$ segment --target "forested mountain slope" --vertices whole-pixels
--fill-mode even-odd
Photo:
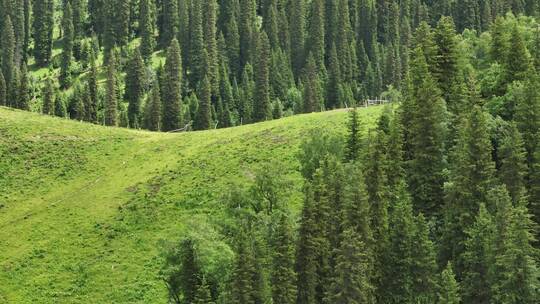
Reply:
[[[222,201],[231,183],[247,184],[265,163],[278,162],[285,170],[282,175],[290,178],[292,183],[291,206],[300,206],[302,199],[300,177],[296,155],[299,143],[311,129],[320,128],[340,133],[345,131],[345,111],[337,111],[298,116],[264,123],[222,130],[174,134],[154,133],[103,127],[4,108],[0,109],[0,180],[0,303],[164,303],[167,289],[158,275],[163,263],[160,242],[175,240],[190,234],[204,243],[205,256],[215,257],[215,267],[231,258],[232,252],[221,235],[214,229],[224,216]],[[374,107],[360,111],[360,118],[370,125],[377,117],[381,108]]]

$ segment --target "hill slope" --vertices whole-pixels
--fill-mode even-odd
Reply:
[[[243,183],[250,179],[252,170],[269,160],[284,163],[291,178],[301,180],[295,155],[303,136],[311,129],[320,127],[344,133],[345,111],[336,111],[297,116],[274,121],[228,129],[178,134],[154,133],[103,127],[24,112],[0,108],[0,303],[162,303],[166,296],[164,287],[157,275],[160,267],[159,244],[161,240],[176,240],[189,230],[207,241],[206,246],[223,255],[231,254],[213,228],[212,220],[220,211],[220,199],[231,181]],[[379,114],[380,107],[360,110],[362,119],[371,124]],[[301,203],[300,188],[296,186],[292,202]]]

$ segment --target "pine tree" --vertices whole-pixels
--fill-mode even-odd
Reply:
[[[452,267],[452,264],[449,262],[446,267],[441,274],[439,281],[439,286],[438,297],[437,304],[460,304],[461,302],[460,288],[459,284],[456,280]]]
[[[86,89],[88,93],[89,97],[89,102],[88,106],[86,110],[86,121],[93,123],[97,123],[98,118],[97,117],[97,111],[99,102],[98,97],[98,70],[97,70],[95,54],[91,47],[89,56],[90,58],[90,69]]]
[[[34,14],[33,22],[32,29],[33,27],[34,47],[34,55],[36,62],[39,66],[47,66],[50,62],[52,54],[52,50],[54,21],[54,0],[35,0],[33,3],[33,12],[39,12],[39,14]]]
[[[252,303],[264,303],[264,297],[263,292],[261,289],[262,285],[263,275],[261,272],[261,266],[256,255],[256,241],[251,239],[254,237],[248,232],[243,232],[244,236],[240,236],[236,246],[236,255],[233,268],[231,287],[233,291],[231,302],[235,304]]]
[[[239,36],[239,56],[238,58],[239,62],[238,71],[242,71],[248,62],[253,63],[255,47],[256,42],[254,35],[257,27],[256,22],[256,5],[255,0],[240,0],[240,7],[241,7],[238,26]]]
[[[175,130],[180,128],[182,92],[182,67],[180,46],[177,39],[174,37],[167,51],[167,58],[165,64],[163,88],[162,94],[163,98],[163,105],[162,128],[163,131],[168,131]]]
[[[140,126],[141,103],[144,93],[145,68],[141,53],[137,47],[133,53],[131,59],[127,68],[125,84],[125,92],[124,94],[125,98],[128,102],[128,112],[129,126],[133,128],[139,128]]]
[[[411,266],[412,290],[416,303],[433,303],[435,300],[435,295],[437,283],[436,278],[437,269],[436,260],[436,254],[434,245],[429,236],[430,233],[428,224],[421,213],[416,219],[416,226],[414,232],[414,239],[412,247],[412,255],[414,258]]]
[[[324,0],[316,0],[311,2],[311,12],[309,26],[307,30],[308,38],[306,47],[306,51],[311,53],[314,57],[319,71],[325,67],[325,46],[326,48],[325,39],[325,11]]]
[[[386,269],[384,278],[387,283],[385,287],[385,291],[382,295],[382,299],[377,299],[383,303],[406,303],[412,301],[413,297],[412,290],[413,278],[411,273],[412,263],[415,257],[412,255],[414,243],[413,244],[414,237],[415,223],[411,204],[406,196],[400,199],[393,208],[390,224],[390,245],[388,253],[388,260],[385,269]]]
[[[55,106],[55,101],[54,84],[51,78],[49,77],[48,77],[43,85],[41,94],[42,96],[42,112],[43,114],[52,115],[54,114]]]
[[[140,0],[139,6],[140,10],[139,15],[139,31],[141,38],[141,43],[140,47],[143,58],[147,61],[150,59],[156,45],[154,29],[155,29],[155,19],[153,18],[152,5],[150,0]]]
[[[501,165],[498,173],[500,181],[506,185],[513,203],[517,205],[524,196],[526,192],[525,185],[525,177],[527,172],[526,161],[526,152],[521,134],[519,132],[515,124],[512,123],[509,127],[498,150],[498,156],[501,160]]]
[[[332,48],[330,52],[329,62],[328,77],[326,92],[326,104],[328,109],[340,108],[343,104],[341,100],[339,100],[339,88],[341,81],[341,76],[339,64],[336,47],[335,45],[332,45]]]
[[[193,86],[199,86],[207,72],[207,64],[208,54],[205,46],[202,13],[202,5],[200,0],[192,1],[190,24],[191,39],[190,46],[189,67],[190,73],[190,81]]]
[[[297,299],[296,303],[303,304],[315,303],[316,295],[316,289],[318,282],[317,270],[318,264],[317,254],[319,246],[318,237],[317,220],[315,212],[315,200],[312,186],[308,184],[305,189],[305,197],[301,215],[297,248],[296,253],[296,271],[298,276],[297,283]]]
[[[443,98],[449,102],[457,102],[450,99],[451,88],[453,84],[458,76],[458,53],[455,27],[451,17],[442,17],[439,21],[434,35],[434,39],[437,46],[437,72],[436,76],[439,82],[439,86],[441,90]],[[449,109],[453,109],[455,108],[453,104],[448,104]]]
[[[490,47],[490,56],[492,60],[501,64],[505,64],[507,60],[508,56],[509,46],[509,42],[507,36],[503,17],[498,17],[492,25],[491,29],[491,33],[492,39]]]
[[[411,72],[414,76],[413,83],[413,88],[410,99],[414,104],[409,106],[408,111],[412,111],[411,119],[406,126],[408,133],[406,138],[410,147],[411,159],[408,166],[408,182],[415,209],[421,211],[428,217],[438,212],[442,202],[444,178],[443,174],[445,154],[446,118],[446,109],[444,100],[440,96],[440,92],[428,68],[422,49],[416,49],[414,60],[411,67]]]
[[[67,2],[64,9],[62,20],[63,37],[62,40],[62,59],[60,77],[60,84],[61,88],[67,88],[71,83],[71,65],[73,54],[74,32],[73,17],[72,10],[70,2]]]
[[[531,64],[530,55],[526,47],[525,42],[519,29],[517,25],[514,25],[511,35],[510,39],[510,43],[511,47],[509,49],[505,66],[507,74],[506,78],[508,83],[510,83],[513,81],[522,81],[527,79],[530,74]]]
[[[28,73],[26,64],[22,64],[21,71],[20,81],[18,89],[18,100],[17,104],[20,109],[30,111],[30,86],[28,77]],[[1,85],[2,80],[0,74],[0,106],[2,103],[1,90],[2,84]]]
[[[467,120],[462,127],[456,146],[453,152],[453,164],[450,175],[450,182],[446,190],[446,205],[445,234],[446,242],[450,247],[444,250],[451,254],[450,258],[455,261],[456,273],[462,276],[463,264],[459,257],[464,250],[463,245],[466,236],[462,233],[474,223],[474,219],[482,203],[487,203],[487,193],[494,183],[495,165],[492,159],[492,147],[489,135],[486,115],[479,106],[474,106]]]
[[[264,121],[272,118],[271,116],[269,78],[270,50],[270,44],[267,36],[265,32],[263,32],[259,35],[259,39],[257,51],[257,72],[255,75],[255,88],[253,116],[254,122]]]
[[[5,106],[6,104],[7,98],[6,87],[6,82],[3,75],[2,71],[0,71],[0,106]]]
[[[365,245],[361,240],[358,234],[351,229],[343,231],[342,239],[347,241],[342,242],[337,254],[336,277],[331,287],[331,292],[329,297],[331,303],[375,303],[372,293],[373,287],[366,273],[368,273],[370,268],[369,257],[365,250]]]
[[[348,131],[346,151],[345,160],[351,162],[358,160],[359,156],[359,153],[361,149],[361,137],[360,139],[361,125],[358,115],[358,112],[355,107],[354,109],[350,110],[349,113]]]
[[[308,58],[304,73],[304,109],[304,113],[309,113],[321,110],[320,109],[321,101],[320,86],[320,82],[315,61],[313,55],[310,54]]]
[[[116,45],[122,48],[128,44],[130,37],[130,24],[131,0],[117,0],[114,4],[115,13],[114,14],[114,29],[115,41]]]
[[[494,256],[490,267],[491,289],[493,302],[502,303],[533,303],[538,299],[540,283],[540,273],[534,257],[537,255],[537,250],[531,245],[534,240],[532,233],[534,225],[528,212],[525,206],[512,207],[511,199],[504,187],[500,189],[493,190],[493,194],[497,210],[494,223],[496,228],[496,233],[493,246],[493,252]]]
[[[297,78],[300,74],[304,66],[305,60],[305,1],[303,0],[291,1],[290,14],[290,29],[291,61],[294,73]],[[310,55],[311,56],[315,55],[312,52]]]
[[[286,215],[281,215],[275,234],[275,238],[273,244],[272,270],[271,274],[272,292],[272,299],[274,303],[292,304],[296,302],[296,274],[294,268],[294,243],[293,233],[290,221]]]
[[[118,122],[117,119],[118,119],[117,108],[118,107],[117,100],[118,94],[117,90],[116,75],[116,59],[114,50],[111,50],[109,57],[109,60],[107,68],[106,94],[105,98],[104,111],[104,124],[107,126],[116,126]]]
[[[219,60],[217,42],[216,34],[217,35],[216,23],[217,21],[217,5],[216,0],[206,0],[203,7],[204,17],[204,43],[206,47],[206,75],[209,79],[212,89],[212,95],[217,96],[219,89]]]
[[[195,130],[207,130],[212,127],[211,106],[211,85],[209,80],[206,76],[201,84],[199,89],[200,95],[200,100],[198,109],[197,114],[195,118],[194,125]]]
[[[1,68],[4,79],[7,85],[6,88],[6,93],[9,98],[10,93],[12,90],[11,84],[15,67],[15,59],[14,55],[15,49],[15,35],[13,30],[13,26],[9,14],[3,22],[2,32],[1,39],[1,61],[2,65]],[[14,102],[8,100],[7,103]]]
[[[177,35],[179,26],[178,9],[178,0],[161,0],[162,10],[162,18],[160,32],[160,44],[163,48],[169,46]],[[199,2],[198,0],[193,2]]]
[[[147,123],[146,127],[151,131],[161,131],[161,113],[162,115],[161,106],[161,96],[159,86],[158,84],[154,84],[152,88],[151,92],[147,99]]]

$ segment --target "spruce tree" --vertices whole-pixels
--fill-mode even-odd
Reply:
[[[408,181],[415,208],[429,217],[439,212],[442,201],[444,177],[443,172],[445,165],[446,116],[446,108],[444,100],[440,96],[440,92],[432,76],[429,72],[423,50],[416,48],[415,57],[412,63],[411,72],[414,76],[412,94],[409,98],[413,103],[407,111],[412,111],[412,115],[406,126],[408,132],[406,139],[411,151],[411,159],[408,166]]]
[[[139,33],[141,37],[141,43],[140,47],[143,58],[147,61],[150,59],[156,45],[154,29],[155,29],[155,19],[153,18],[152,5],[150,0],[141,0],[139,4]]]
[[[238,71],[242,71],[248,62],[252,63],[255,58],[255,54],[253,54],[255,51],[256,40],[254,35],[257,29],[256,2],[255,0],[240,0],[240,7],[241,7],[238,25],[239,37],[239,62]]]
[[[521,134],[519,132],[515,124],[511,123],[504,136],[501,144],[497,152],[497,156],[501,159],[501,165],[498,174],[500,181],[505,184],[514,205],[519,203],[526,193],[525,182],[525,177],[527,173],[526,158],[526,152]]]
[[[217,37],[216,39],[217,31],[216,25],[217,19],[217,5],[216,0],[206,0],[203,5],[204,27],[204,43],[206,47],[206,75],[209,79],[212,89],[212,95],[217,96],[219,89],[219,60],[217,42]]]
[[[435,245],[430,239],[430,229],[422,213],[416,217],[416,223],[414,231],[414,239],[412,247],[412,256],[414,257],[411,265],[412,291],[416,303],[433,303],[436,297],[435,296],[437,284],[436,278],[437,272]]]
[[[450,174],[450,182],[445,190],[446,194],[445,243],[451,247],[443,249],[450,255],[450,259],[454,260],[457,275],[462,276],[463,264],[460,256],[464,250],[463,246],[466,236],[464,232],[473,224],[481,203],[487,203],[487,195],[495,181],[495,165],[492,159],[492,147],[489,134],[486,115],[479,106],[474,106],[469,116],[463,125],[452,156],[453,162]]]
[[[366,245],[361,240],[359,235],[353,229],[348,229],[343,232],[342,237],[343,241],[337,253],[336,276],[332,284],[329,299],[330,303],[375,303],[373,296],[373,287],[366,273],[369,273],[370,263],[368,254],[365,250]]]
[[[178,8],[178,0],[161,0],[162,16],[160,32],[160,44],[163,48],[169,46],[177,35],[179,27]],[[199,2],[198,0],[193,2]]]
[[[128,43],[130,38],[130,34],[131,24],[130,25],[131,0],[118,0],[114,3],[113,7],[115,11],[114,16],[114,30],[115,42],[118,47],[124,48]]]
[[[307,30],[308,39],[307,37],[306,51],[312,53],[314,57],[317,64],[319,70],[322,70],[325,66],[326,51],[325,32],[325,9],[324,0],[314,0],[311,4],[311,10],[309,26]]]
[[[262,32],[259,37],[257,52],[257,72],[255,75],[255,88],[253,116],[254,122],[264,121],[272,118],[271,113],[269,78],[270,50],[270,44],[267,36],[265,32]]]
[[[136,48],[133,52],[132,57],[127,68],[125,83],[125,92],[124,94],[125,98],[128,102],[128,112],[129,126],[133,128],[140,128],[141,103],[144,93],[145,67],[139,48]]]
[[[304,73],[304,107],[303,109],[304,113],[310,113],[315,112],[320,110],[321,106],[320,81],[314,57],[310,54],[308,58]]]
[[[340,108],[343,104],[341,100],[339,100],[339,88],[341,81],[341,76],[336,46],[333,44],[330,53],[329,61],[328,78],[326,92],[326,104],[328,109]]]
[[[192,2],[190,22],[190,30],[191,34],[189,62],[190,77],[190,81],[194,87],[200,85],[207,72],[207,62],[208,54],[205,46],[202,10],[201,0],[197,0]]]
[[[104,107],[104,124],[107,126],[117,126],[118,120],[117,122],[118,116],[117,111],[118,103],[117,98],[118,96],[116,78],[116,62],[115,53],[112,49],[109,56],[109,60],[107,68],[106,93]]]
[[[11,84],[14,71],[15,67],[15,59],[14,55],[15,49],[15,36],[11,19],[8,15],[3,22],[1,37],[1,61],[2,65],[1,68],[4,79],[6,83],[6,90],[8,97],[12,89],[9,85]],[[8,104],[13,101],[7,101]]]
[[[90,56],[90,63],[88,80],[86,85],[86,89],[88,93],[89,97],[89,102],[88,106],[86,110],[86,121],[93,123],[97,123],[98,118],[97,117],[98,103],[99,105],[98,94],[98,72],[95,55],[93,48],[91,48],[89,58]]]
[[[6,82],[3,75],[2,71],[0,71],[0,106],[4,106],[6,105],[7,97],[6,88],[7,90]]]
[[[54,84],[51,78],[49,77],[48,76],[42,88],[42,93],[41,91],[42,99],[42,112],[43,114],[52,115],[54,114],[55,106],[55,99]]]
[[[26,110],[30,110],[30,85],[29,81],[27,68],[26,64],[22,64],[21,71],[20,81],[18,91],[18,102],[17,102],[19,109]],[[1,98],[2,90],[2,80],[0,74],[0,105],[2,105],[2,96]]]
[[[446,267],[442,272],[439,281],[439,287],[437,303],[440,304],[460,304],[461,302],[460,286],[456,279],[452,268],[452,264],[449,262]]]
[[[62,45],[62,56],[60,77],[59,79],[61,88],[67,88],[71,83],[71,65],[73,54],[74,33],[73,18],[72,10],[70,2],[67,2],[64,8],[62,19],[62,28],[63,32]]]
[[[272,269],[271,273],[272,293],[272,299],[274,303],[292,304],[296,302],[296,274],[294,268],[294,239],[291,224],[289,218],[285,215],[281,215],[275,234],[273,245]]]
[[[351,162],[358,160],[361,147],[361,139],[360,135],[361,129],[361,124],[359,120],[358,113],[357,109],[355,108],[349,111],[348,130],[346,150],[345,160]]]
[[[493,236],[495,229],[492,217],[487,210],[484,204],[481,204],[474,224],[470,227],[466,229],[467,238],[464,245],[465,249],[463,253],[464,268],[463,275],[463,299],[465,303],[491,303],[491,290],[490,286],[491,282],[489,276],[489,269],[493,262]]]
[[[161,106],[161,96],[159,86],[158,84],[154,84],[150,93],[147,99],[147,110],[146,117],[147,121],[146,128],[152,131],[161,131],[161,113],[162,115]]]
[[[34,56],[38,65],[43,67],[48,65],[50,62],[52,54],[52,50],[54,21],[54,0],[35,0],[33,3],[33,12],[39,12],[38,14],[34,14],[32,28],[33,28],[34,46]]]
[[[291,1],[290,14],[290,29],[291,61],[294,73],[297,78],[300,74],[303,68],[306,59],[305,54],[305,1],[303,0]],[[310,55],[311,56],[315,55],[312,52]],[[314,58],[311,59],[315,60]]]
[[[211,105],[211,85],[207,76],[203,80],[199,89],[200,95],[200,100],[198,108],[197,114],[194,121],[194,128],[197,130],[207,130],[212,128]]]
[[[498,303],[535,303],[539,297],[540,275],[535,257],[538,253],[536,249],[531,245],[534,240],[533,233],[534,225],[526,207],[522,206],[512,207],[511,199],[505,189],[504,188],[492,194],[495,196],[497,211],[495,218],[496,233],[494,243],[494,252],[493,263],[490,264],[491,270],[491,282],[492,301]]]
[[[458,52],[455,27],[451,17],[442,17],[439,21],[434,34],[434,39],[437,46],[437,72],[436,76],[439,82],[439,86],[441,90],[443,98],[449,102],[457,102],[450,99],[451,88],[456,79],[458,72]],[[448,104],[449,109],[454,109],[454,104]]]
[[[182,82],[182,67],[180,46],[177,39],[174,37],[167,51],[167,56],[163,78],[163,92],[162,90],[163,101],[162,131],[168,131],[175,130],[180,128],[181,120]]]
[[[507,56],[506,65],[505,65],[507,74],[506,78],[508,83],[511,83],[513,81],[523,81],[527,79],[530,74],[531,64],[530,55],[526,47],[524,39],[517,25],[514,25],[511,33],[510,42],[510,46]]]
[[[296,303],[303,304],[315,303],[316,295],[316,290],[318,282],[317,270],[318,262],[317,252],[318,248],[318,235],[317,220],[315,210],[315,200],[312,186],[308,184],[305,189],[305,197],[301,215],[297,248],[296,253],[296,271],[298,276],[296,285],[298,290]]]

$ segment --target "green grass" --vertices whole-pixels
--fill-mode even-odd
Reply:
[[[342,134],[345,130],[345,110],[304,115],[228,129],[178,134],[155,133],[97,126],[4,108],[0,108],[0,303],[163,303],[166,296],[164,286],[157,276],[161,264],[159,245],[162,240],[173,241],[188,233],[197,234],[205,243],[204,249],[225,256],[232,254],[215,228],[223,207],[222,198],[231,183],[248,183],[253,176],[252,172],[266,162],[281,162],[287,169],[286,175],[294,181],[301,181],[296,156],[299,144],[312,128],[325,128]],[[380,112],[379,107],[360,110],[361,118],[372,124]],[[301,204],[300,182],[296,182],[290,204]]]

